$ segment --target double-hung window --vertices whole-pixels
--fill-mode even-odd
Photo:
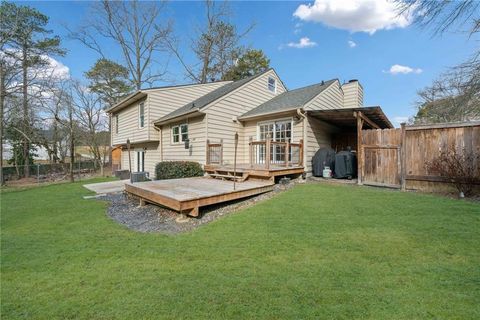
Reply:
[[[182,125],[177,125],[172,127],[172,142],[175,143],[179,143],[188,140],[188,124],[180,124]]]
[[[276,93],[276,81],[273,77],[269,77],[268,80],[268,90],[274,93]]]
[[[143,102],[139,104],[139,128],[143,128],[145,124],[145,111],[144,104]]]

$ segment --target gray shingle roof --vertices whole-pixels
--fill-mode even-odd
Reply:
[[[285,111],[303,107],[307,103],[337,80],[333,79],[324,82],[304,87],[285,92],[277,96],[240,116],[239,118],[244,118],[271,113],[274,112]]]
[[[198,111],[205,107],[214,101],[239,88],[250,81],[264,74],[273,69],[268,69],[268,70],[250,77],[246,78],[233,82],[229,83],[214,90],[200,97],[192,102],[187,104],[157,120],[154,122],[160,122],[175,118],[195,111]]]

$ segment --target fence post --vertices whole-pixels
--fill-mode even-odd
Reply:
[[[37,163],[36,167],[37,165],[37,183],[40,183],[39,174],[39,169],[40,165]]]
[[[400,174],[401,180],[401,190],[404,191],[406,190],[406,136],[405,123],[401,123],[401,133],[400,158],[401,176]]]
[[[363,153],[362,138],[362,134],[363,120],[361,116],[360,112],[355,112],[354,114],[357,120],[357,170],[358,184],[361,185],[363,184],[363,159],[364,155]]]
[[[78,179],[81,180],[81,160],[79,160],[78,165]]]

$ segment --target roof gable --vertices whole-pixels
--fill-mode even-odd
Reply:
[[[270,69],[250,77],[245,78],[234,82],[229,83],[208,93],[174,111],[159,119],[154,122],[160,122],[165,121],[201,110],[207,107],[216,101],[222,98],[236,90],[242,87],[253,80],[273,70],[271,67]]]
[[[125,97],[110,108],[106,110],[107,113],[111,113],[116,112],[126,107],[142,98],[146,97],[148,93],[170,90],[180,89],[198,86],[209,86],[213,84],[225,83],[225,85],[232,82],[230,81],[214,81],[216,82],[211,82],[203,84],[197,84],[199,83],[177,85],[165,86],[149,88],[138,90]]]
[[[336,79],[325,81],[320,83],[300,88],[285,92],[271,99],[257,107],[243,114],[240,118],[246,118],[259,115],[290,110],[304,107],[308,103],[336,81]]]

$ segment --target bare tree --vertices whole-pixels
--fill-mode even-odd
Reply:
[[[179,48],[179,37],[171,37],[168,42],[168,46],[172,52],[177,58],[185,70],[186,76],[197,83],[205,83],[211,81],[222,79],[227,72],[234,64],[236,60],[242,53],[243,49],[240,45],[240,40],[251,31],[254,25],[252,23],[244,32],[239,33],[234,25],[228,22],[232,14],[227,2],[220,2],[205,0],[205,24],[196,28],[196,37],[190,39],[190,47],[195,54],[197,61],[196,63],[190,64],[185,60]]]
[[[479,118],[480,72],[480,50],[476,50],[467,61],[451,68],[429,86],[419,92],[420,101],[417,105],[419,109],[415,118],[416,122],[460,121]],[[453,1],[449,0],[396,0],[399,13],[408,12],[414,23],[423,28],[433,30],[435,36],[450,31],[466,31],[471,37],[480,31],[480,1],[474,0]]]
[[[108,58],[109,47],[102,47],[98,41],[99,36],[109,39],[118,45],[123,55],[125,64],[129,71],[132,84],[138,90],[146,84],[151,86],[154,82],[162,79],[166,72],[167,62],[161,62],[157,59],[159,54],[166,51],[165,42],[171,32],[171,25],[170,21],[160,22],[162,13],[165,7],[165,2],[114,1],[105,0],[93,4],[88,18],[78,30],[70,32],[70,37],[81,42],[89,48],[97,52],[103,58]],[[162,66],[162,70],[154,70],[153,65]]]
[[[395,0],[399,13],[404,13],[408,12],[416,24],[424,28],[432,28],[435,34],[440,34],[453,29],[460,29],[468,25],[468,32],[472,34],[480,31],[480,1],[476,0],[461,0],[457,1],[445,0]]]
[[[447,122],[476,120],[480,119],[480,93],[475,86],[470,85],[464,78],[463,73],[458,71],[447,73],[438,78],[430,85],[418,92],[419,100],[417,103],[418,112],[414,118],[414,123],[434,123]]]
[[[73,102],[75,106],[74,110],[75,112],[76,118],[85,135],[84,140],[87,141],[90,151],[94,157],[95,167],[100,168],[103,176],[103,166],[105,154],[101,149],[102,142],[99,133],[107,129],[108,119],[102,107],[101,101],[99,96],[90,91],[78,81],[74,81],[72,86],[73,92]]]

